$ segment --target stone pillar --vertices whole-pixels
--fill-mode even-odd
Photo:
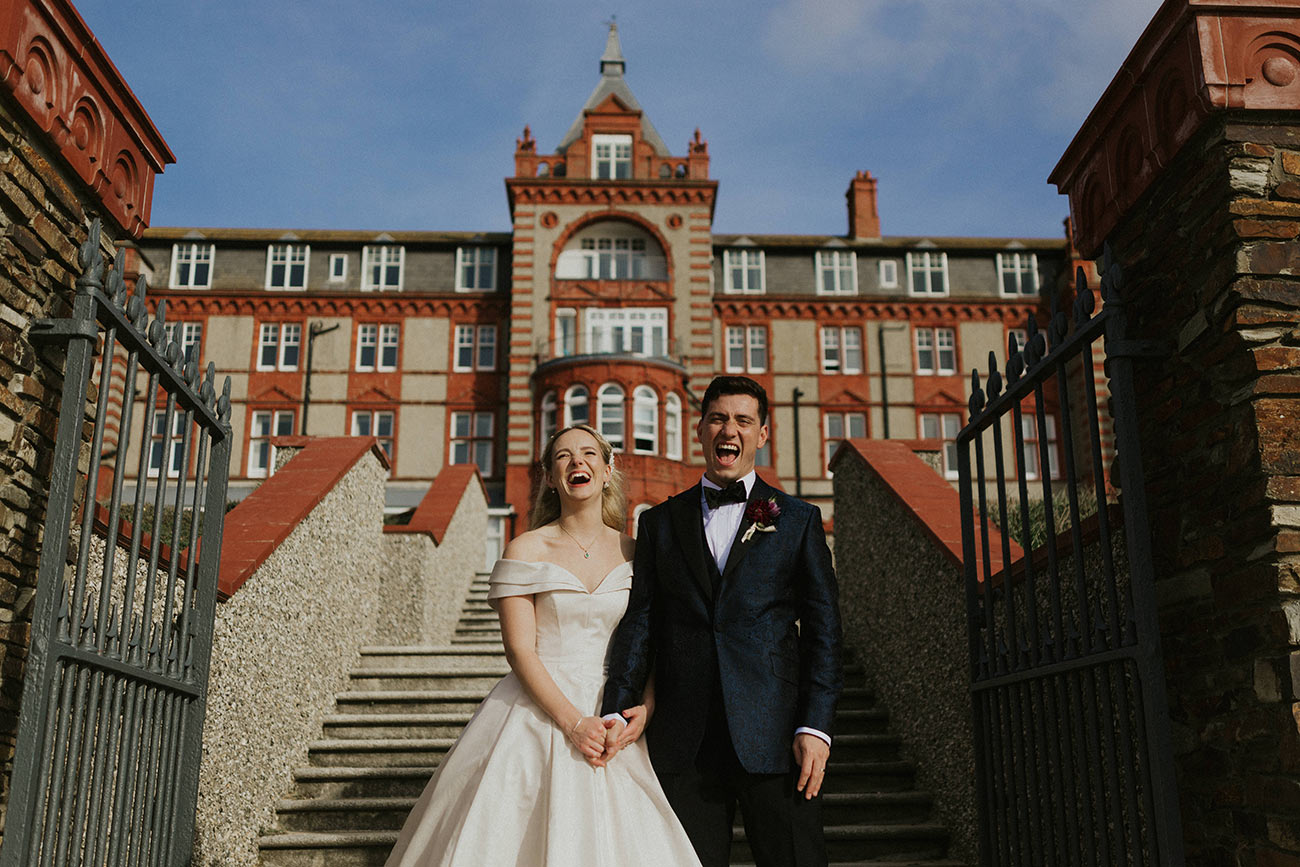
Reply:
[[[1134,337],[1159,341],[1155,357],[1135,363],[1140,425],[1183,824],[1188,864],[1276,865],[1297,863],[1300,853],[1300,243],[1300,6],[1286,0],[1263,0],[1249,5],[1209,0],[1166,0],[1050,178],[1069,196],[1079,250],[1094,258],[1108,239],[1124,271]]]

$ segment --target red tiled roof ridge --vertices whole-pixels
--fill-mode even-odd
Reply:
[[[431,537],[435,544],[440,544],[459,506],[465,490],[471,483],[476,482],[486,501],[487,493],[476,465],[472,464],[446,465],[436,477],[412,515],[411,520],[406,525],[384,525],[384,533],[405,534],[425,534]]]
[[[315,437],[292,436],[273,438],[274,445],[303,449],[226,515],[218,583],[218,600],[225,601],[233,595],[366,453],[374,453],[386,468],[389,462],[375,437]]]
[[[960,499],[956,490],[912,451],[914,445],[942,442],[928,440],[917,443],[895,440],[848,439],[844,441],[829,462],[832,470],[849,455],[856,453],[885,485],[903,507],[915,517],[922,530],[934,542],[941,553],[957,566],[963,566]],[[1003,570],[1001,537],[996,528],[989,527],[991,570],[996,575]],[[1022,559],[1024,553],[1015,541],[1009,540],[1013,563]]]

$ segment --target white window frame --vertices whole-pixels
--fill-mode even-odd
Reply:
[[[165,410],[155,410],[152,415],[151,434],[148,444],[149,452],[147,476],[151,478],[157,478],[162,470],[160,463],[165,459],[167,463],[166,477],[177,478],[180,474],[186,416],[178,407],[172,414],[172,430],[170,436],[164,436],[167,414]]]
[[[379,324],[379,338],[375,369],[380,372],[391,372],[397,370],[400,365],[400,325],[393,323]],[[391,360],[384,360],[391,353]]]
[[[673,391],[665,396],[665,444],[664,451],[667,458],[675,460],[680,460],[682,456],[682,405],[680,397]]]
[[[633,142],[631,134],[593,134],[591,138],[591,178],[602,180],[625,180],[632,178],[632,150]],[[602,176],[601,170],[603,166],[608,173]],[[623,173],[618,172],[623,168]]]
[[[495,414],[490,411],[460,411],[451,413],[451,426],[448,441],[448,463],[455,465],[473,464],[478,466],[481,475],[485,478],[492,477],[494,472],[495,428]],[[465,422],[465,433],[457,433],[461,420]],[[463,454],[457,455],[458,449],[463,449]],[[486,433],[482,428],[485,423]]]
[[[294,371],[298,369],[301,356],[301,337],[302,323],[262,322],[258,330],[258,344],[255,368],[259,371]],[[286,358],[287,351],[292,345],[298,348],[297,358],[290,365]],[[268,364],[264,361],[266,349],[274,347],[275,362]]]
[[[957,363],[955,341],[955,327],[916,327],[914,341],[916,357],[916,374],[921,375],[954,375],[957,371]],[[924,358],[925,353],[929,353],[929,365]]]
[[[1036,254],[1031,252],[1001,252],[996,255],[997,262],[999,291],[1003,297],[1033,297],[1038,295],[1039,287],[1039,275]],[[1015,291],[1007,291],[1007,281],[1009,277],[1015,284]]]
[[[395,429],[396,413],[392,410],[377,410],[353,409],[351,415],[350,430],[351,436],[373,436],[377,438],[389,461],[390,473],[395,464],[394,456],[395,440]],[[387,435],[380,433],[380,423],[386,417],[388,425],[388,431]]]
[[[1026,481],[1036,481],[1040,480],[1039,447],[1037,416],[1033,409],[1021,413],[1021,438],[1024,449],[1024,473]],[[1058,432],[1055,416],[1049,413],[1045,415],[1047,434],[1048,458],[1050,478],[1058,481],[1061,477]]]
[[[640,357],[666,357],[668,349],[668,308],[628,307],[624,308],[592,308],[584,311],[586,352],[593,354],[625,354]],[[641,350],[635,349],[639,337]]]
[[[557,260],[555,275],[557,279],[592,280],[667,280],[666,258],[656,240],[627,228],[620,230],[614,227],[607,227],[608,234],[584,234],[569,241]]]
[[[742,248],[724,249],[724,292],[728,294],[763,294],[765,290],[765,255],[762,249]],[[738,289],[735,284],[738,277],[741,285]]]
[[[832,374],[858,375],[863,372],[864,364],[862,330],[856,326],[821,326],[819,330],[823,373]],[[854,363],[850,364],[850,351],[856,356]]]
[[[817,290],[818,295],[857,295],[857,273],[856,252],[852,250],[825,249],[816,251],[815,255]],[[826,286],[828,276],[832,285],[828,290]]]
[[[1023,353],[1028,339],[1028,330],[1021,328],[1012,328],[1008,330],[1008,340],[1004,343],[1003,350],[1009,357],[1010,347],[1010,337],[1015,336],[1017,343],[1017,351]]]
[[[380,244],[378,245],[367,245],[363,247],[363,258],[362,291],[401,291],[404,284],[404,245]],[[391,283],[388,279],[390,269],[396,267],[396,283]],[[380,281],[375,281],[375,270],[377,266],[380,270]]]
[[[496,325],[464,324],[455,326],[453,353],[453,370],[459,372],[496,370],[497,330]],[[468,355],[468,361],[463,357]]]
[[[328,279],[330,283],[340,283],[347,281],[348,267],[348,257],[346,253],[331,253],[329,259],[329,264]],[[336,268],[336,263],[342,263],[341,273]]]
[[[862,412],[845,412],[835,411],[823,413],[823,445],[824,449],[823,464],[825,478],[832,478],[833,474],[829,467],[830,460],[840,443],[847,439],[867,437],[866,414]],[[838,423],[839,430],[836,434],[832,429]],[[854,427],[858,429],[858,433],[854,433]]]
[[[268,442],[273,437],[292,435],[296,422],[296,410],[255,410],[249,413],[249,448],[246,469],[246,476],[252,478],[266,478],[274,473],[276,460],[276,447]],[[254,461],[258,448],[258,442],[267,441],[266,458],[266,466],[258,466]],[[259,417],[267,417],[268,429],[265,434],[258,434],[257,425]],[[287,433],[280,429],[287,428]]]
[[[946,297],[949,293],[949,283],[948,262],[946,252],[924,250],[909,252],[906,255],[908,282],[908,290],[910,295],[924,297]],[[922,291],[916,291],[916,276],[924,275],[926,288]],[[938,273],[941,277],[942,288],[938,292],[934,288],[933,276]]]
[[[620,385],[611,382],[603,384],[598,388],[596,397],[597,409],[596,417],[597,423],[596,428],[606,440],[610,442],[616,452],[625,451],[627,422],[626,415],[626,393]]]
[[[269,290],[298,291],[307,289],[309,275],[310,245],[284,242],[269,244],[267,249],[266,262],[265,288]],[[273,272],[277,266],[284,268],[282,284],[273,283]],[[301,285],[295,285],[292,280],[294,268],[301,266]]]
[[[494,291],[496,287],[497,263],[497,248],[488,246],[464,246],[457,248],[456,259],[456,292],[469,292]],[[466,273],[473,274],[473,279],[466,281]]]
[[[552,354],[556,357],[562,357],[577,354],[578,327],[577,322],[577,311],[573,308],[559,308],[556,312],[554,341]]]
[[[362,372],[371,372],[375,370],[378,360],[378,352],[379,346],[378,339],[379,325],[375,323],[359,323],[357,327],[357,346],[354,370]],[[363,356],[367,348],[371,350],[372,357],[369,363],[363,362]]]
[[[211,289],[215,263],[215,246],[212,242],[194,241],[173,243],[170,271],[170,289]],[[206,281],[199,282],[194,279],[201,266],[206,266]],[[182,265],[185,269],[185,280],[181,281]]]
[[[190,349],[194,350],[193,356],[196,361],[201,360],[203,324],[199,322],[185,322],[178,321],[164,323],[168,341],[175,341],[181,349],[180,364],[185,365],[190,359]]]
[[[947,479],[957,479],[958,475],[956,437],[961,428],[961,413],[924,412],[920,414],[921,437],[925,439],[938,439],[944,441],[941,452],[943,476]]]
[[[591,411],[592,399],[589,391],[585,385],[575,384],[566,389],[564,401],[564,427],[570,427],[577,423],[591,424]],[[580,419],[575,420],[575,416],[573,412],[574,407],[581,405],[584,410],[584,416]]]
[[[558,430],[559,406],[557,394],[553,389],[544,395],[540,404],[539,433],[539,454],[544,450],[551,437]]]
[[[636,454],[658,454],[659,421],[658,412],[659,402],[657,393],[647,385],[640,385],[633,390],[632,410],[632,451]],[[650,444],[648,448],[643,448],[639,443],[646,439]]]
[[[757,325],[736,325],[725,327],[726,350],[725,365],[726,372],[746,373],[764,373],[768,368],[768,351],[767,330],[765,326]],[[736,363],[734,356],[738,352],[740,356],[740,364]]]
[[[878,274],[879,284],[881,288],[898,288],[898,264],[897,260],[891,259],[884,259],[879,261],[878,266]]]

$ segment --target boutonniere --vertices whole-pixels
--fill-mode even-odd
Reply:
[[[776,529],[775,522],[782,512],[774,497],[763,500],[755,500],[748,505],[744,518],[751,523],[741,539],[742,544],[747,543],[755,532],[774,532]]]

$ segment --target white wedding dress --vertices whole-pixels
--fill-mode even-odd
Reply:
[[[699,867],[698,858],[659,786],[642,740],[622,749],[605,768],[592,768],[559,728],[530,698],[513,672],[500,681],[481,704],[412,809],[385,867]],[[499,559],[491,575],[489,598],[535,594],[538,656],[561,690],[584,714],[599,714],[609,640],[627,605],[632,573],[630,562],[614,568],[591,593],[576,576],[555,564]]]

